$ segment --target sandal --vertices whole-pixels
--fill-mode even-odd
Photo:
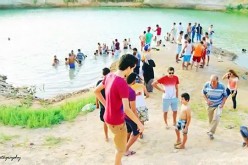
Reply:
[[[137,152],[133,151],[127,151],[124,155],[126,156],[130,156],[135,154]]]
[[[181,142],[176,142],[174,145],[175,147],[181,144]]]

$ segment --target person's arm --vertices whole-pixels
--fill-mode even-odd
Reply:
[[[188,130],[189,124],[190,126],[191,118],[191,111],[192,110],[188,109],[186,111],[186,120],[187,122],[183,131],[184,132],[186,133]]]
[[[103,84],[101,83],[95,88],[94,92],[96,97],[103,105],[105,108],[106,102],[102,94],[101,95],[101,90],[103,90],[105,88]]]
[[[144,127],[142,123],[140,121],[138,117],[136,116],[135,115],[131,109],[130,110],[128,98],[123,98],[122,101],[125,114],[134,122],[137,124],[139,132],[143,132],[144,131]]]
[[[178,88],[178,84],[175,85],[176,91],[176,96],[178,99],[178,92],[179,94],[178,90],[179,92]]]
[[[136,108],[136,101],[130,101],[130,107],[132,111],[135,115],[137,118],[138,116]]]
[[[96,107],[98,110],[99,106],[99,101],[98,103],[99,99],[98,101],[97,96],[95,100],[96,104]]]
[[[225,80],[223,79],[228,79],[229,73],[228,71],[227,73],[223,75],[222,79]]]
[[[165,90],[160,88],[158,85],[159,84],[158,81],[154,81],[152,84],[153,87],[162,92],[165,93]]]
[[[212,102],[208,99],[206,89],[205,91],[206,85],[206,83],[202,91],[203,95],[204,98],[207,104],[208,105],[210,105],[214,103]]]

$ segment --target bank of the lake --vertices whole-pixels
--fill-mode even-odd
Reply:
[[[207,10],[220,10],[225,11],[228,7],[233,6],[233,7],[241,5],[247,5],[248,1],[246,0],[207,0],[209,1],[201,0],[196,1],[194,0],[139,0],[133,0],[129,1],[123,0],[71,0],[11,0],[13,1],[6,0],[2,0],[0,3],[0,8],[27,8],[62,7],[118,7],[143,7],[176,8],[190,9]]]

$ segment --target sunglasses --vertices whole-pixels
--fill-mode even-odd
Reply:
[[[170,75],[175,73],[173,72],[169,72]]]

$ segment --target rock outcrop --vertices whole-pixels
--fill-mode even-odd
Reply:
[[[97,0],[1,0],[0,3],[0,8],[15,8],[36,7],[65,7],[70,6],[68,7],[85,6],[117,6],[144,7],[155,7],[176,8],[191,8],[195,9],[214,10],[225,10],[228,5],[232,5],[235,6],[239,4],[246,5],[248,4],[248,0],[148,0],[131,2],[120,2],[116,3],[105,1],[107,2],[100,2]]]

